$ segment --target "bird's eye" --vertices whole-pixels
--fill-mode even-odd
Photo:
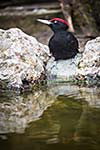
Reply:
[[[55,23],[59,22],[55,20],[54,23]]]

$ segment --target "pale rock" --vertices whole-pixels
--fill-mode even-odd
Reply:
[[[78,64],[81,58],[81,54],[77,54],[75,57],[75,58],[65,60],[61,60],[55,61],[53,57],[50,59],[49,60],[46,67],[48,80],[51,80],[55,79],[53,80],[63,81],[67,81],[72,80],[73,77],[77,74]]]
[[[9,87],[16,87],[20,88],[20,87],[22,84],[22,79],[26,78],[28,80],[39,80],[39,77],[40,79],[42,73],[45,71],[44,67],[44,63],[48,60],[50,55],[48,46],[42,44],[38,42],[35,38],[24,33],[24,32],[17,28],[12,28],[8,30],[4,30],[0,29],[0,81],[3,81],[8,84],[6,85]]]
[[[82,58],[79,63],[79,67],[77,71],[77,74],[80,76],[84,76],[85,80],[87,80],[87,82],[91,82],[93,84],[100,84],[100,37],[96,37],[98,38],[91,40],[87,42],[85,46],[85,50],[84,50]]]

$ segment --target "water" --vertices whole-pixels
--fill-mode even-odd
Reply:
[[[36,90],[30,93],[26,93],[21,95],[17,95],[13,93],[1,93],[0,96],[0,150],[58,150],[96,150],[100,150],[100,90],[97,88],[89,88],[81,87],[65,84],[55,84],[53,85],[49,85],[49,87],[43,87]]]

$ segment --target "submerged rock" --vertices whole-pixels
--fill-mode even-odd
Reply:
[[[86,43],[84,52],[82,57],[79,63],[78,69],[77,72],[78,75],[76,76],[80,77],[77,79],[82,80],[86,82],[86,84],[95,85],[99,85],[100,87],[100,37],[96,37],[98,38],[91,40]]]
[[[44,63],[46,63],[49,57],[49,50],[47,46],[40,43],[33,37],[26,34],[19,29],[17,28],[12,28],[8,30],[1,30],[0,28],[0,86],[10,87],[14,87],[20,88],[23,83],[23,81],[26,81],[34,83],[34,81],[38,81],[44,73],[45,69],[44,68]]]

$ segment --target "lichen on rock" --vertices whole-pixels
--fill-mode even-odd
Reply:
[[[79,76],[79,80],[86,80],[84,81],[88,84],[95,85],[100,85],[100,37],[96,37],[98,38],[91,40],[86,43],[84,53],[83,51],[83,55],[79,63],[78,70],[77,69],[77,73]]]
[[[17,28],[12,28],[8,30],[4,30],[0,29],[0,81],[2,81],[6,83],[7,87],[15,87],[20,88],[22,84],[22,80],[25,79],[33,82],[39,80],[41,76],[45,70],[44,68],[44,64],[49,58],[49,50],[48,46],[42,44],[37,41],[36,38],[35,38],[24,33],[24,32]],[[0,82],[0,83],[2,87],[2,82]]]

